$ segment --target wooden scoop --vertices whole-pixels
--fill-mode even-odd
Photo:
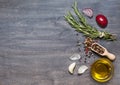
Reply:
[[[114,59],[115,61],[115,55],[109,52],[108,51],[108,50],[99,44],[97,43],[93,43],[91,46],[91,50],[102,56],[106,56],[108,58],[113,61]]]

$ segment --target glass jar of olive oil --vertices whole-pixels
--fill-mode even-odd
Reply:
[[[105,82],[111,79],[113,75],[114,69],[112,62],[106,58],[102,58],[100,59],[99,59],[92,64],[91,69],[91,75],[93,79],[99,82]]]

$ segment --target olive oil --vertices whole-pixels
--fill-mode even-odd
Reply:
[[[112,64],[110,60],[109,62],[109,60],[105,58],[102,58],[98,60],[93,63],[91,69],[91,75],[93,78],[94,79],[99,82],[105,82],[111,79],[113,74],[114,69]]]

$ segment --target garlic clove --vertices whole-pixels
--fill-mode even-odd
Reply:
[[[77,60],[81,59],[81,58],[80,54],[76,53],[74,54],[71,56],[70,55],[70,60],[74,60],[72,61]]]
[[[90,8],[86,8],[81,11],[87,16],[91,18],[93,17],[93,10]]]
[[[74,63],[70,64],[68,68],[68,70],[72,75],[74,71],[74,70],[76,66],[76,65],[75,61]]]
[[[89,68],[85,65],[81,65],[78,70],[78,74],[82,74]]]

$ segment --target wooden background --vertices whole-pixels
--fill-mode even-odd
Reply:
[[[101,40],[100,43],[107,48],[111,52],[115,54],[117,58],[113,63],[115,68],[114,76],[113,77],[109,82],[103,83],[98,83],[91,78],[90,73],[90,66],[94,61],[95,60],[100,57],[96,55],[93,55],[97,58],[93,59],[93,58],[88,59],[89,63],[84,63],[83,61],[79,62],[75,61],[77,62],[77,68],[80,67],[79,66],[84,64],[88,66],[89,68],[83,75],[79,76],[77,74],[77,70],[76,68],[74,75],[70,75],[67,70],[68,66],[73,62],[68,59],[73,53],[76,53],[78,52],[76,45],[77,40],[79,40],[83,43],[84,37],[80,34],[79,38],[76,36],[76,32],[66,23],[63,17],[68,10],[72,11],[71,6],[73,4],[74,0],[0,0],[0,85],[119,85],[120,83],[120,27],[120,0],[77,0],[78,2],[78,6],[80,10],[84,8],[89,7],[93,9],[94,11],[94,18],[90,19],[86,17],[89,23],[94,26],[98,28],[100,30],[106,30],[110,32],[115,33],[117,36],[117,41],[113,41],[115,42]],[[97,25],[95,21],[95,16],[100,13],[101,13],[108,17],[109,23],[106,29],[101,29]]]

